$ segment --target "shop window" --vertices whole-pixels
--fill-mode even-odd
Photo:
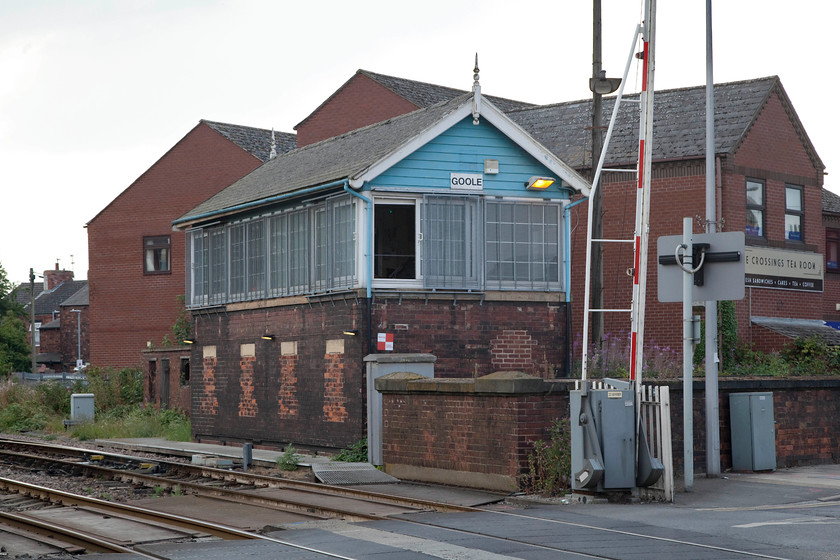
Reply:
[[[144,274],[153,274],[170,273],[171,269],[170,254],[170,236],[148,236],[143,238],[144,270]]]
[[[758,237],[765,237],[764,227],[765,205],[765,184],[761,181],[751,179],[747,179],[746,184],[746,225],[745,232],[747,236]]]
[[[786,185],[785,192],[785,239],[791,241],[804,241],[802,228],[803,222],[803,190],[801,186]]]

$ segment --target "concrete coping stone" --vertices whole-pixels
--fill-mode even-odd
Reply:
[[[436,356],[432,354],[422,353],[386,353],[384,354],[369,354],[363,358],[363,362],[392,363],[436,363]]]
[[[434,393],[515,394],[544,394],[556,391],[567,391],[572,384],[567,380],[554,380],[550,381],[518,371],[499,371],[477,378],[430,378],[407,372],[398,372],[385,375],[375,381],[376,390],[383,393],[415,393],[419,392]]]

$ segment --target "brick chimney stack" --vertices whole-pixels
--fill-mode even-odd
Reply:
[[[54,270],[44,270],[44,289],[46,292],[55,288],[66,281],[74,279],[74,271],[60,270],[58,262],[56,264]]]

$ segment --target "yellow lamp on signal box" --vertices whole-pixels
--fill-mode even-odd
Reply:
[[[546,177],[535,177],[530,178],[528,182],[525,185],[527,190],[532,190],[543,191],[556,182],[556,180],[552,178]]]

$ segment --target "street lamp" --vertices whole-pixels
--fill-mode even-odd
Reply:
[[[81,356],[81,333],[80,326],[81,310],[71,309],[70,312],[77,314],[77,368],[81,368],[83,363]]]

